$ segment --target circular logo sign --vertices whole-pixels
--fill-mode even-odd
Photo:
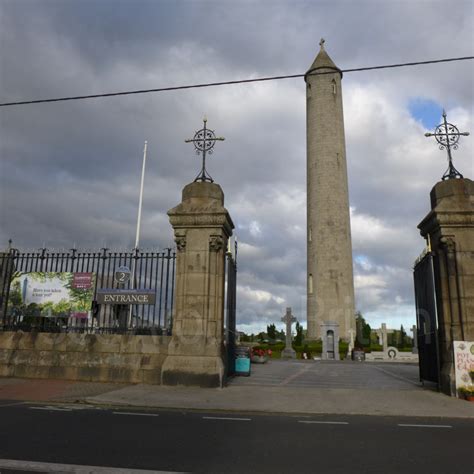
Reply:
[[[128,282],[130,279],[130,273],[131,273],[129,268],[125,266],[121,266],[115,271],[114,278],[116,282],[122,284]]]

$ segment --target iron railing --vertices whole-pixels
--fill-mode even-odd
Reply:
[[[99,251],[81,251],[77,249],[51,252],[45,248],[30,252],[21,252],[15,248],[0,254],[0,330],[13,330],[55,332],[66,332],[73,331],[97,333],[166,334],[171,334],[172,329],[176,255],[174,250],[166,249],[160,252],[135,249],[131,251],[114,251],[104,248]],[[27,302],[21,293],[20,281],[33,272],[36,278],[61,278],[66,280],[76,274],[93,274],[90,292],[90,298],[83,303],[86,307],[83,313],[71,313],[66,306],[63,312],[59,301],[47,308],[43,305]],[[97,304],[97,291],[101,289],[119,289],[142,289],[153,290],[155,297],[155,304],[145,305],[119,305]],[[124,284],[117,283],[115,273],[123,267],[131,269],[131,278]]]

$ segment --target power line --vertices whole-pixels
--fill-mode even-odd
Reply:
[[[89,99],[139,94],[180,90],[209,87],[238,84],[260,82],[304,77],[306,74],[294,74],[292,75],[287,75],[228,81],[176,86],[159,88],[96,94],[45,99],[0,103],[0,107],[56,102]],[[463,57],[403,63],[340,70],[342,73],[355,72],[402,67],[458,61],[469,60],[474,59],[474,56]],[[314,72],[310,75],[334,74],[334,71],[326,71],[324,72]]]

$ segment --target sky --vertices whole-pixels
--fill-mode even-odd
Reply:
[[[257,333],[273,322],[277,325],[289,305],[299,321],[306,325],[306,159],[305,84],[302,78],[277,81],[88,100],[0,108],[0,247],[7,247],[9,238],[18,249],[89,247],[132,248],[134,244],[143,144],[148,139],[148,148],[140,247],[161,249],[173,245],[172,231],[166,212],[180,202],[182,188],[196,177],[201,165],[192,145],[183,142],[201,128],[204,114],[216,135],[225,137],[208,161],[208,171],[225,192],[225,204],[235,222],[238,245],[237,325],[240,330]],[[446,2],[418,0],[355,1],[107,0],[0,0],[0,102],[70,96],[292,74],[304,74],[316,57],[321,36],[332,59],[342,69],[474,55],[474,2],[453,0],[446,14]],[[429,192],[447,168],[447,156],[426,133],[440,124],[443,107],[450,122],[472,135],[461,139],[453,163],[468,178],[473,179],[474,61],[467,61],[344,74],[342,83],[349,185],[356,307],[373,327],[410,327],[415,323],[412,266],[425,244],[416,227],[430,209]]]

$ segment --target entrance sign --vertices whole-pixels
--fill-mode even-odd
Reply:
[[[130,304],[137,305],[154,305],[156,301],[156,290],[150,289],[97,289],[97,303],[101,304],[122,305]]]

